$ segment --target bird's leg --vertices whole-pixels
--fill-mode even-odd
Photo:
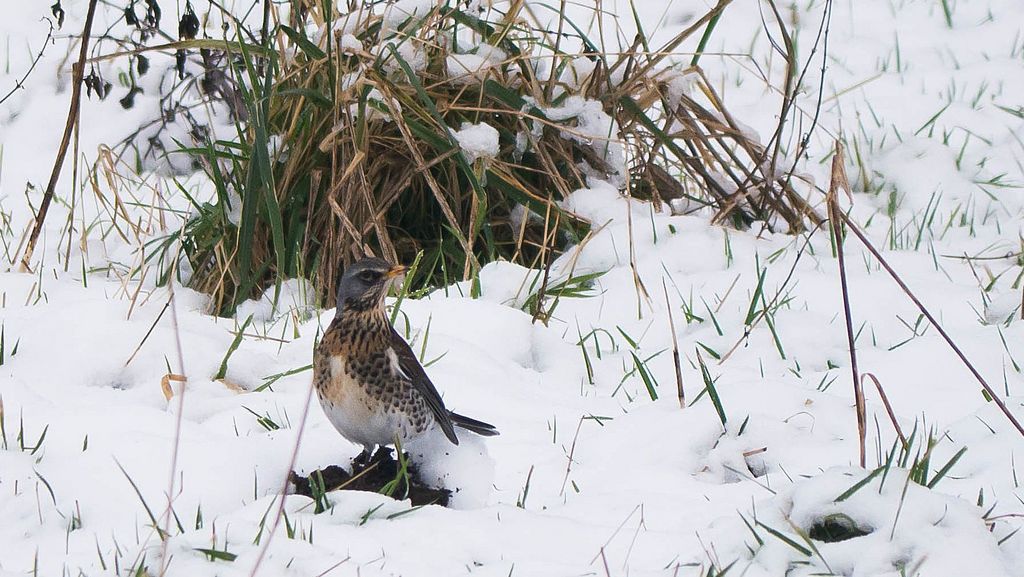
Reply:
[[[385,461],[390,457],[390,452],[386,445],[380,445],[376,447],[376,449],[370,462]]]
[[[365,446],[360,454],[353,459],[353,464],[364,467],[370,463],[373,452],[375,447],[371,445],[372,446]]]

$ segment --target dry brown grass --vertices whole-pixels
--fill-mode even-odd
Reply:
[[[237,43],[230,74],[246,104],[245,122],[235,143],[210,143],[203,151],[220,197],[185,226],[180,237],[194,272],[190,284],[215,296],[216,309],[224,314],[274,280],[298,275],[311,277],[328,306],[333,298],[333,282],[343,262],[371,253],[405,263],[424,252],[418,283],[436,284],[473,277],[483,263],[501,258],[538,268],[585,235],[590,224],[561,208],[560,201],[595,178],[613,182],[625,193],[661,204],[679,199],[693,208],[712,207],[715,220],[746,228],[754,223],[777,223],[792,231],[822,220],[774,169],[777,150],[764,147],[742,130],[699,68],[676,65],[672,56],[682,42],[705,29],[730,0],[724,0],[662,47],[650,47],[642,36],[624,51],[604,52],[563,16],[557,30],[546,30],[520,2],[513,2],[506,13],[489,12],[486,21],[443,2],[408,18],[381,2],[344,15],[324,13],[319,2],[274,28],[270,41],[274,50]],[[454,134],[464,124],[486,123],[498,131],[500,149],[494,158],[471,159],[461,151]],[[320,37],[309,38],[297,21],[312,23]],[[453,61],[486,61],[479,70]],[[287,147],[284,153],[271,146],[273,134]],[[241,216],[230,216],[232,203],[241,205]]]

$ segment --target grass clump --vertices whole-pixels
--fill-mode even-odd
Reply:
[[[520,1],[503,10],[470,11],[461,1],[365,2],[340,15],[330,2],[294,3],[290,13],[271,5],[262,35],[236,22],[233,38],[226,35],[227,69],[245,105],[234,140],[209,140],[187,150],[200,156],[217,191],[217,202],[195,203],[196,213],[178,233],[163,240],[154,254],[181,249],[190,266],[190,286],[214,295],[214,308],[224,315],[271,284],[295,275],[310,278],[329,307],[340,263],[370,253],[405,263],[424,252],[414,283],[421,286],[472,278],[484,263],[501,258],[538,268],[587,235],[590,224],[560,204],[569,194],[600,180],[640,198],[714,208],[715,218],[741,226],[775,221],[797,230],[813,212],[782,179],[761,175],[770,153],[739,128],[698,68],[670,65],[668,56],[688,37],[707,28],[729,2],[725,0],[662,47],[652,47],[641,34],[632,46],[608,53],[561,13],[557,32],[542,25]]]

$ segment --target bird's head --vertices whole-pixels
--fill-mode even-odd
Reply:
[[[399,265],[393,265],[379,258],[370,257],[361,259],[345,269],[339,281],[337,289],[337,299],[338,315],[343,310],[364,311],[373,309],[382,305],[389,287],[407,271],[407,267]]]

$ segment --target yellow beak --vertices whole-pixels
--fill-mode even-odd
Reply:
[[[385,279],[392,279],[404,275],[408,271],[408,267],[400,265],[396,265],[389,270],[385,275]]]

